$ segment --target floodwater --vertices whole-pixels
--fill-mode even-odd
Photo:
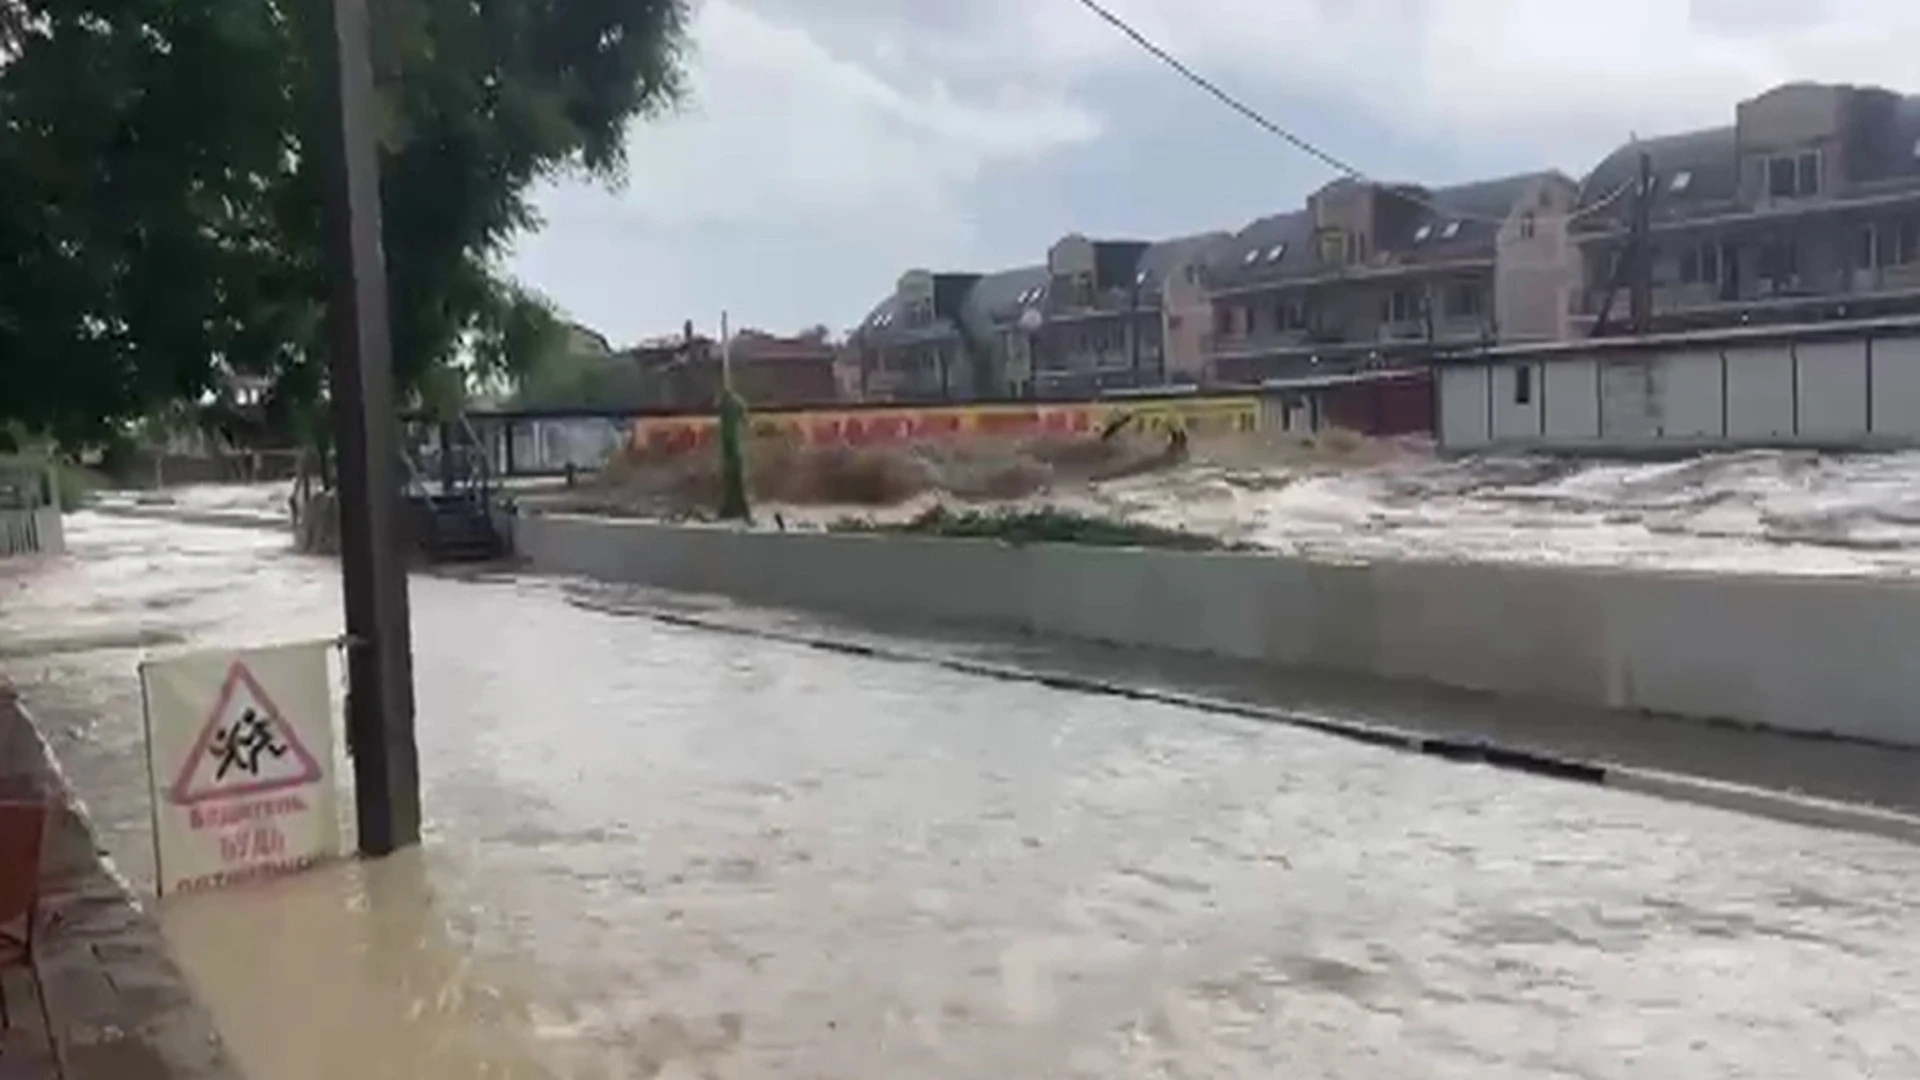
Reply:
[[[170,943],[255,1080],[337,1077],[1122,1077],[1801,1078],[1920,1076],[1920,907],[1912,898],[1920,848],[1354,746],[1291,729],[702,632],[612,612],[618,589],[533,579],[412,579],[428,842],[423,853],[160,906]],[[280,534],[80,514],[69,520],[74,556],[54,568],[0,567],[0,668],[21,681],[123,870],[138,882],[149,872],[134,663],[140,656],[196,644],[294,640],[338,633],[336,568],[285,553]]]
[[[1524,457],[1437,460],[1417,454],[1368,468],[1293,470],[1235,468],[1201,465],[1099,485],[1087,501],[1104,512],[1220,535],[1268,548],[1342,560],[1383,558],[1634,567],[1741,573],[1896,576],[1920,575],[1920,453],[1831,455],[1808,451],[1756,450],[1661,462],[1626,462]]]
[[[1373,466],[1196,464],[1053,493],[1036,499],[1090,512],[1212,534],[1264,548],[1341,561],[1387,559],[1508,562],[1744,573],[1912,577],[1920,574],[1920,453],[1828,454],[1805,450],[1760,450],[1702,455],[1679,461],[1632,462],[1513,456],[1440,460],[1417,448],[1407,448],[1391,460]],[[285,487],[226,485],[185,490],[174,495],[181,509],[235,520],[285,518]],[[927,504],[923,499],[882,513],[851,506],[781,507],[788,524],[829,523],[847,516],[911,517]]]

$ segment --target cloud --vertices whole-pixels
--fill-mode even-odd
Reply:
[[[781,329],[819,321],[848,326],[910,266],[990,269],[1039,260],[1050,242],[1074,226],[1144,232],[1238,227],[1252,217],[1296,205],[1329,171],[1221,109],[1072,0],[704,0],[693,19],[692,99],[682,112],[634,129],[631,183],[611,193],[567,183],[542,194],[549,229],[522,244],[514,268],[582,318],[623,339],[674,329],[687,314],[730,307],[739,319]],[[1871,82],[1912,90],[1908,44],[1920,36],[1920,4],[1902,0],[1630,0],[1575,5],[1542,0],[1101,0],[1183,58],[1302,135],[1380,176],[1442,183],[1528,168],[1557,167],[1579,177],[1628,137],[1731,123],[1736,101],[1790,79]]]
[[[883,25],[862,29],[858,5],[846,6],[842,22],[829,16],[800,22],[799,8],[708,0],[693,18],[689,100],[680,111],[633,129],[629,181],[611,193],[569,179],[540,194],[546,229],[521,243],[512,266],[577,316],[628,338],[676,325],[688,307],[718,308],[681,299],[690,284],[726,277],[744,298],[764,296],[757,318],[778,325],[856,316],[846,299],[824,311],[802,313],[809,282],[779,279],[778,273],[851,277],[870,296],[884,287],[874,268],[888,265],[884,285],[908,264],[970,258],[971,231],[963,190],[989,169],[1017,168],[1100,134],[1092,115],[1040,81],[947,79],[939,66],[912,61]],[[792,247],[815,246],[803,259]]]
[[[1106,5],[1255,101],[1306,94],[1348,104],[1411,136],[1488,144],[1521,143],[1535,147],[1543,163],[1581,171],[1634,130],[1645,134],[1730,123],[1735,102],[1779,83],[1799,79],[1899,84],[1911,78],[1910,44],[1920,27],[1920,6],[1901,0],[1622,0],[1591,5],[1522,0],[1110,0]],[[1153,63],[1111,31],[1105,50],[1065,44],[1061,58],[1107,70]],[[1302,116],[1282,118],[1321,140],[1338,145],[1339,133]]]

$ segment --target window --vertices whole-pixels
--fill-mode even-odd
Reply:
[[[1395,323],[1411,321],[1419,316],[1419,305],[1417,297],[1411,290],[1397,289],[1390,293],[1385,302],[1385,310],[1386,320]]]
[[[1797,158],[1798,194],[1803,196],[1817,194],[1820,188],[1820,156],[1816,153],[1804,153]]]
[[[1149,270],[1145,269],[1141,269],[1137,274],[1134,283],[1137,286],[1144,286],[1147,282],[1150,275]]]
[[[1455,317],[1477,317],[1484,313],[1484,294],[1478,285],[1470,283],[1452,285],[1447,294],[1447,310],[1449,315]]]
[[[1908,220],[1893,224],[1884,224],[1874,231],[1878,240],[1877,265],[1884,267],[1909,265],[1920,260],[1920,229],[1915,221]]]
[[[1818,194],[1820,187],[1820,154],[1815,150],[1797,154],[1774,157],[1767,161],[1768,194],[1776,198],[1792,198]]]
[[[1522,215],[1519,228],[1521,239],[1532,239],[1536,236],[1537,224],[1537,219],[1535,214],[1530,211]]]
[[[1693,178],[1693,172],[1686,170],[1682,170],[1673,174],[1669,181],[1669,191],[1675,194],[1684,193],[1690,188]]]
[[[1872,269],[1876,264],[1876,232],[1872,225],[1860,227],[1858,235],[1859,242],[1855,258],[1855,267],[1859,269]]]
[[[1177,314],[1170,314],[1167,318],[1167,328],[1172,331],[1177,331],[1181,329],[1183,325],[1183,317]]]
[[[1214,309],[1215,334],[1220,337],[1227,337],[1233,334],[1233,311],[1229,306],[1221,305]]]
[[[1532,367],[1523,365],[1513,369],[1513,400],[1515,405],[1526,405],[1532,403]]]
[[[1319,238],[1320,252],[1320,262],[1327,264],[1337,264],[1341,262],[1346,248],[1345,237],[1338,229],[1329,229],[1321,233]]]
[[[1678,279],[1681,284],[1715,283],[1719,280],[1720,260],[1718,246],[1711,242],[1686,246],[1678,256]]]
[[[1266,262],[1270,264],[1278,262],[1285,254],[1287,247],[1286,243],[1280,243],[1272,246],[1268,251],[1266,255]]]
[[[1449,240],[1456,238],[1459,235],[1462,223],[1459,221],[1449,221],[1441,231],[1441,238]]]
[[[1433,235],[1434,229],[1433,225],[1429,224],[1423,224],[1414,232],[1414,243],[1420,243],[1425,242]]]
[[[1243,261],[1244,265],[1252,265],[1260,258],[1260,250],[1256,248],[1246,252]]]
[[[1794,163],[1791,158],[1774,158],[1768,161],[1768,194],[1776,198],[1791,198],[1796,192],[1796,176]]]
[[[1257,310],[1253,305],[1248,305],[1243,310],[1243,321],[1244,333],[1250,336],[1257,333]]]

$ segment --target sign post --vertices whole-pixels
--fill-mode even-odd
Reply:
[[[340,834],[334,777],[332,708],[328,692],[328,641],[236,652],[204,652],[143,664],[140,671],[145,710],[147,757],[154,827],[156,887],[160,893],[201,891],[302,870],[339,854]]]

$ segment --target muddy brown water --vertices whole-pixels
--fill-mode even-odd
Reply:
[[[570,601],[583,590],[536,579],[412,580],[427,846],[383,864],[342,863],[294,880],[159,905],[170,943],[252,1077],[1160,1077],[1784,1078],[1920,1076],[1920,913],[1912,898],[1920,848],[1387,753],[1165,706],[1116,701],[675,628]],[[56,567],[0,570],[0,669],[22,682],[121,869],[139,886],[151,875],[134,663],[174,647],[330,637],[339,627],[336,567],[288,554],[281,535],[79,514],[70,521],[74,556]]]

